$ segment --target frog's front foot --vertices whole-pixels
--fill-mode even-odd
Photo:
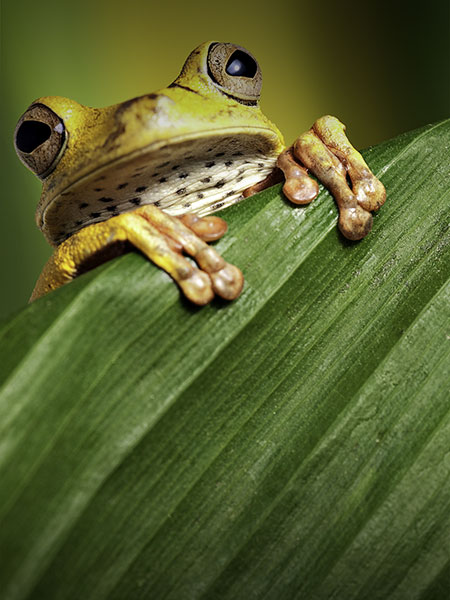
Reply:
[[[194,215],[186,215],[180,218],[172,217],[153,205],[144,205],[133,211],[121,214],[106,221],[88,226],[73,235],[59,246],[44,268],[31,297],[33,300],[72,280],[78,275],[114,257],[124,253],[131,246],[138,249],[153,262],[167,272],[177,283],[187,298],[195,304],[204,305],[211,301],[215,294],[227,300],[232,300],[238,297],[243,287],[243,275],[237,267],[228,263],[211,247],[206,242],[220,238],[228,228],[223,220],[214,216],[200,218]],[[183,253],[188,255],[194,259],[199,268],[186,258]]]
[[[336,117],[324,116],[317,120],[311,129],[299,137],[294,144],[279,156],[277,165],[283,172],[286,179],[283,190],[288,199],[297,204],[305,204],[310,202],[317,196],[319,189],[317,183],[308,176],[307,170],[311,171],[333,195],[339,207],[339,227],[344,236],[352,240],[362,239],[371,230],[372,224],[371,212],[380,208],[385,201],[386,195],[384,186],[372,173],[359,152],[354,149],[345,134],[345,127]]]

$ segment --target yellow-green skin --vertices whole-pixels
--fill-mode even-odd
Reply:
[[[38,98],[35,103],[45,104],[62,118],[67,132],[67,144],[55,169],[44,179],[41,198],[36,211],[37,224],[52,244],[56,245],[52,235],[43,219],[49,206],[54,203],[60,194],[84,178],[91,179],[106,169],[114,169],[122,161],[139,157],[157,155],[161,148],[188,140],[206,139],[215,136],[244,134],[266,140],[266,154],[274,157],[271,166],[275,165],[276,158],[285,147],[283,138],[279,130],[261,111],[258,104],[246,105],[221,92],[212,82],[206,70],[206,55],[212,42],[205,42],[191,53],[177,79],[169,86],[154,93],[101,109],[86,107],[72,100],[56,96]],[[267,172],[259,178],[263,179]]]

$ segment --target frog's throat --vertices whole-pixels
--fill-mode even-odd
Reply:
[[[207,214],[237,201],[242,197],[242,191],[266,177],[274,167],[277,158],[284,145],[272,130],[263,127],[237,128],[230,127],[201,134],[179,136],[154,142],[127,154],[112,159],[84,174],[51,195],[43,193],[36,215],[38,225],[51,244],[56,245],[80,228],[132,209],[141,204],[155,203],[172,214],[191,212]]]

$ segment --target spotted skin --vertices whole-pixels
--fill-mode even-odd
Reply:
[[[101,192],[94,186],[97,179],[78,182],[66,190],[50,205],[45,214],[45,220],[57,234],[51,241],[58,245],[84,226],[110,218],[112,207],[121,214],[137,207],[156,203],[170,215],[181,215],[188,210],[202,216],[224,208],[241,200],[243,191],[257,181],[264,179],[275,167],[277,156],[267,155],[264,140],[246,140],[243,136],[221,137],[166,147],[165,151],[172,159],[161,163],[161,157],[143,157],[145,164],[125,161],[117,166],[113,173],[108,175]],[[197,154],[186,160],[183,156],[187,148]],[[207,159],[213,151],[214,160]],[[183,161],[183,171],[179,171],[181,167]],[[236,147],[242,148],[237,152]]]

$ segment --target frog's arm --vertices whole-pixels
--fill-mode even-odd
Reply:
[[[307,175],[309,169],[332,193],[340,210],[339,227],[344,236],[354,241],[365,237],[372,227],[372,211],[379,209],[385,201],[386,195],[384,186],[372,173],[361,155],[350,143],[345,134],[345,127],[336,117],[326,116],[317,120],[311,129],[299,137],[294,144],[279,156],[277,165],[283,172],[286,180],[283,187],[284,194],[295,204],[307,204],[315,198],[319,191],[318,184]],[[248,196],[266,186],[258,184],[246,191]],[[350,179],[351,187],[347,181],[347,174]]]
[[[196,304],[203,305],[211,301],[215,294],[229,300],[238,298],[243,286],[243,276],[238,268],[228,263],[211,247],[204,242],[219,238],[227,230],[223,220],[217,217],[208,217],[200,218],[193,215],[186,215],[180,219],[168,215],[153,205],[146,205],[135,210],[86,227],[69,238],[58,247],[45,266],[37,282],[30,301],[34,300],[72,280],[78,275],[128,250],[131,245],[137,248],[153,262],[167,272],[178,284],[187,298]],[[194,259],[200,268],[196,267],[182,255],[183,251]]]

